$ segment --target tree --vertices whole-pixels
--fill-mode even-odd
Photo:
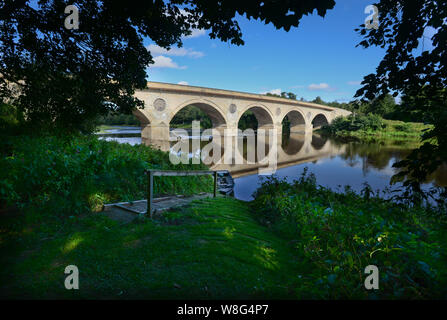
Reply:
[[[36,0],[0,1],[0,102],[14,105],[18,111],[26,115],[25,122],[32,125],[34,130],[55,127],[67,130],[91,129],[88,123],[99,116],[105,116],[111,111],[130,113],[133,108],[145,106],[143,102],[133,96],[135,90],[146,87],[146,69],[154,60],[143,44],[144,38],[148,38],[165,49],[174,45],[182,46],[182,37],[190,34],[195,29],[208,30],[209,36],[238,45],[244,44],[241,31],[235,18],[237,14],[273,24],[276,28],[288,31],[292,27],[297,27],[303,15],[311,14],[315,8],[321,17],[336,4],[333,0],[322,0],[315,3],[311,0],[294,1],[290,0],[220,1],[198,0],[145,1],[132,4],[115,1],[80,0],[75,2],[79,10],[79,29],[65,29],[65,7],[73,2],[65,0]]]
[[[401,104],[397,105],[394,112],[390,115],[389,115],[391,119],[406,121],[418,122],[433,123],[433,118],[429,111],[431,107],[424,110],[421,109],[421,101],[423,101],[422,105],[432,102],[432,97],[426,96],[425,90],[423,89],[415,96],[404,93],[401,98]]]
[[[293,100],[297,100],[297,98],[296,94],[295,94],[291,92],[286,92],[288,93],[284,93],[286,98]]]
[[[389,94],[385,94],[384,96],[379,97],[368,103],[365,111],[367,112],[374,113],[381,116],[381,117],[385,117],[395,111],[396,105],[396,104],[395,100],[393,96]]]
[[[395,165],[403,169],[397,178],[406,178],[405,185],[412,186],[415,190],[420,191],[419,181],[423,181],[428,174],[447,161],[447,133],[445,129],[447,121],[447,96],[445,92],[447,85],[447,6],[446,1],[429,0],[382,0],[376,4],[379,11],[380,21],[378,29],[366,29],[363,24],[357,31],[365,38],[359,45],[365,48],[373,46],[378,46],[386,49],[386,54],[376,69],[376,73],[365,76],[362,82],[363,87],[357,91],[356,96],[372,100],[378,97],[391,93],[396,97],[399,93],[418,98],[414,106],[409,112],[413,112],[417,109],[425,114],[429,114],[435,127],[424,135],[425,142],[422,147],[412,152],[409,157]],[[430,29],[433,34],[428,40],[424,33]],[[425,47],[425,41],[432,41],[432,48]],[[424,99],[420,99],[422,91]]]
[[[320,98],[322,97],[318,96],[313,100],[312,99],[312,103],[320,104],[324,105],[326,103]]]

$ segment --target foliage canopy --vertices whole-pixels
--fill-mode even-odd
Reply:
[[[244,44],[241,31],[235,18],[237,14],[271,23],[277,28],[287,30],[298,25],[301,17],[316,10],[321,17],[336,4],[333,0],[322,0],[315,3],[310,0],[297,2],[289,0],[280,2],[272,0],[242,1],[222,1],[216,2],[205,0],[144,1],[137,4],[125,4],[115,1],[76,0],[79,11],[79,30],[66,30],[63,23],[67,16],[64,12],[66,6],[72,4],[69,0],[41,0],[36,2],[22,1],[1,1],[0,6],[0,96],[2,100],[17,107],[19,111],[26,115],[26,119],[34,128],[57,127],[66,130],[92,130],[92,120],[99,116],[106,116],[111,110],[129,113],[136,107],[143,107],[144,102],[132,96],[135,90],[146,86],[146,68],[154,61],[143,43],[144,38],[149,38],[160,47],[169,48],[174,45],[182,46],[182,37],[190,35],[194,29],[208,30],[209,36],[238,45]]]

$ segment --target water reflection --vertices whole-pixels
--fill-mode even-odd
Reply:
[[[316,135],[292,134],[283,138],[271,135],[251,134],[234,137],[211,136],[201,140],[184,137],[177,137],[170,142],[170,154],[178,157],[182,157],[181,161],[188,159],[189,163],[199,163],[200,160],[214,170],[229,170],[234,178],[252,174],[266,174],[273,173],[279,168],[304,162],[315,161],[321,158],[340,154],[344,152],[345,146],[341,145],[331,144],[328,140]]]
[[[383,190],[388,187],[391,176],[397,173],[397,169],[392,167],[394,163],[406,157],[416,145],[407,144],[385,145],[371,143],[342,143],[316,135],[292,134],[290,136],[276,137],[276,176],[285,178],[290,181],[299,177],[305,166],[316,175],[318,183],[331,188],[335,190],[349,184],[355,191],[361,191],[363,182],[368,182],[374,190]],[[188,160],[198,159],[205,160],[213,170],[229,170],[235,179],[235,196],[240,199],[249,200],[263,177],[259,175],[259,170],[268,167],[268,163],[262,163],[262,159],[273,160],[268,158],[273,148],[273,141],[267,136],[247,135],[243,137],[232,137],[230,147],[226,146],[223,137],[203,136],[199,139],[190,139],[186,137],[173,137],[172,141],[167,141],[165,149],[173,152],[173,146],[181,139],[187,144],[190,151],[187,155]],[[447,186],[447,165],[444,166],[431,175],[424,185],[426,189],[432,186]],[[132,137],[128,135],[124,137],[110,136],[106,138],[122,142],[134,144],[141,143],[141,137]],[[253,140],[257,143],[248,143]]]

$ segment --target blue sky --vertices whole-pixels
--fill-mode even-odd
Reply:
[[[364,49],[356,46],[362,38],[353,30],[363,23],[368,14],[364,13],[365,7],[373,2],[369,0],[346,0],[337,2],[336,6],[323,18],[315,14],[302,19],[298,28],[293,28],[288,32],[277,30],[271,25],[266,25],[259,21],[249,20],[243,17],[238,18],[245,42],[244,47],[209,39],[207,32],[194,32],[193,36],[185,38],[183,48],[174,47],[168,52],[154,46],[149,47],[157,62],[148,69],[149,81],[155,81],[186,84],[256,93],[281,91],[294,92],[299,97],[311,100],[318,96],[327,101],[348,101],[352,99],[364,76],[374,71],[384,54],[384,50],[379,48]],[[151,45],[150,39],[146,44]]]

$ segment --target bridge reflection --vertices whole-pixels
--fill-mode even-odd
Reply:
[[[292,133],[286,136],[278,136],[255,134],[247,134],[236,137],[232,136],[225,137],[220,135],[182,136],[172,133],[170,141],[165,142],[163,150],[176,154],[189,163],[197,163],[201,160],[213,170],[228,170],[234,178],[257,173],[264,174],[270,174],[280,168],[302,163],[315,161],[321,158],[325,158],[345,153],[346,145],[337,145],[321,136],[313,134]]]
[[[276,142],[276,148],[272,148],[266,136],[264,143],[265,158],[260,160],[258,156],[255,162],[244,161],[244,163],[234,164],[216,163],[211,166],[212,170],[229,170],[234,178],[258,173],[260,169],[271,167],[271,163],[265,160],[271,158],[270,152],[276,152],[276,162],[275,169],[286,167],[307,162],[315,161],[321,158],[325,158],[345,153],[345,145],[335,145],[329,140],[315,134],[305,134],[291,133],[290,136],[283,137]],[[247,160],[249,152],[258,154],[259,143],[254,144],[247,144],[245,138],[241,149],[240,144],[236,147],[238,151],[243,150],[243,159]],[[262,174],[268,174],[270,170],[264,170]],[[257,135],[257,140],[261,138]]]

